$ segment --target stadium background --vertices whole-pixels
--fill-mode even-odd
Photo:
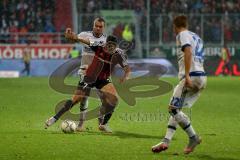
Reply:
[[[135,160],[156,160],[160,159],[177,160],[239,160],[240,154],[239,138],[240,134],[240,101],[239,96],[240,87],[239,83],[240,67],[239,61],[240,57],[240,0],[103,0],[0,0],[0,77],[19,77],[17,78],[0,78],[0,160],[19,159],[55,159],[59,160],[66,159],[74,159],[91,160],[95,159],[116,160],[130,159]],[[69,99],[71,95],[57,92],[50,87],[48,76],[59,66],[69,59],[69,53],[74,44],[68,44],[62,35],[66,27],[72,27],[75,32],[79,32],[92,29],[92,21],[94,17],[103,16],[108,23],[106,33],[117,35],[120,39],[124,39],[123,32],[127,26],[131,29],[133,35],[134,47],[128,54],[131,64],[141,70],[151,63],[164,64],[170,69],[168,75],[174,77],[164,77],[160,79],[174,86],[178,83],[176,58],[175,39],[172,29],[173,16],[180,13],[188,14],[191,30],[199,34],[205,42],[205,51],[206,55],[205,68],[209,75],[206,89],[192,109],[186,109],[186,113],[191,117],[192,123],[203,139],[203,143],[199,146],[193,154],[187,156],[181,153],[187,142],[187,136],[179,128],[167,152],[154,155],[151,151],[151,146],[159,142],[165,133],[169,115],[167,105],[172,92],[160,96],[149,98],[137,98],[136,105],[131,107],[121,98],[109,124],[113,132],[110,136],[99,132],[96,118],[86,122],[86,131],[82,133],[64,134],[59,128],[61,121],[47,130],[44,129],[44,121],[54,113],[54,108],[59,101]],[[31,71],[30,78],[19,72],[25,67],[22,58],[22,54],[27,42],[31,43],[32,50]],[[230,65],[231,72],[222,73],[222,49],[225,43],[228,47],[231,55]],[[68,76],[64,82],[75,86],[79,79],[77,76]],[[152,90],[155,86],[142,86],[132,87],[133,91],[141,91]],[[98,99],[90,98],[89,103],[89,109],[93,109],[100,104]],[[79,113],[79,106],[71,109],[71,113]],[[218,75],[230,74],[236,76],[213,76],[219,71]],[[131,33],[128,33],[126,38],[131,40]],[[76,45],[77,50],[81,50],[82,45]]]
[[[220,64],[222,55],[222,49],[225,43],[229,49],[231,56],[230,66],[232,75],[240,75],[239,67],[240,49],[239,43],[240,39],[240,3],[238,0],[224,1],[194,0],[175,1],[171,0],[125,0],[121,1],[113,0],[92,0],[88,1],[66,0],[30,0],[26,1],[22,0],[1,0],[0,5],[1,16],[0,19],[0,59],[0,71],[19,71],[23,70],[22,53],[26,43],[31,43],[32,47],[31,76],[48,76],[59,65],[68,59],[72,44],[68,44],[64,38],[63,33],[66,27],[72,27],[76,33],[92,29],[92,21],[94,17],[101,16],[105,18],[107,22],[107,26],[106,33],[115,35],[121,39],[134,42],[133,48],[127,52],[130,59],[138,60],[144,58],[153,59],[155,63],[162,63],[169,66],[169,62],[174,66],[170,75],[176,75],[176,65],[175,36],[172,30],[172,20],[175,15],[180,13],[188,15],[190,24],[190,30],[200,35],[203,39],[205,43],[206,65],[206,69],[209,75],[221,75],[222,73],[217,73],[217,69],[221,68]],[[81,53],[81,45],[76,45],[76,47]],[[124,33],[129,27],[129,31],[124,36]]]

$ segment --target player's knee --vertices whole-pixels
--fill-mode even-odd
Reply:
[[[71,100],[73,105],[77,104],[80,100],[75,98],[71,98],[73,99]]]
[[[82,97],[84,96],[79,95],[75,95],[72,97],[72,101],[73,105],[74,105],[80,102],[81,100],[82,102]]]

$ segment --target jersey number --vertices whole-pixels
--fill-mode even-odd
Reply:
[[[204,49],[202,41],[199,37],[194,35],[193,38],[196,43],[195,55],[198,57],[202,58],[203,57],[203,53]]]

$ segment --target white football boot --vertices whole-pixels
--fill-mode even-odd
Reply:
[[[52,117],[48,119],[47,119],[45,123],[45,129],[46,129],[54,124],[54,123],[58,120],[53,117]]]
[[[106,124],[104,125],[100,124],[99,126],[99,130],[106,133],[112,133],[112,131],[110,127]]]

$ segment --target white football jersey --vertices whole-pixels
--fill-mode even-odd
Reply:
[[[178,76],[180,80],[184,75],[185,77],[185,71],[184,56],[184,52],[182,51],[186,46],[190,46],[192,50],[192,61],[191,65],[190,72],[204,72],[203,61],[204,63],[204,51],[203,42],[201,38],[196,34],[188,30],[186,30],[181,32],[176,36],[177,52],[178,64],[179,68],[179,72]]]
[[[94,52],[88,45],[84,45],[82,50],[81,67],[83,67],[87,65],[90,65],[92,62],[94,56]],[[81,38],[88,39],[91,41],[92,41],[104,44],[105,42],[106,44],[106,34],[105,36],[103,33],[101,37],[96,37],[94,36],[93,31],[85,31],[78,34],[79,39],[81,36]]]

